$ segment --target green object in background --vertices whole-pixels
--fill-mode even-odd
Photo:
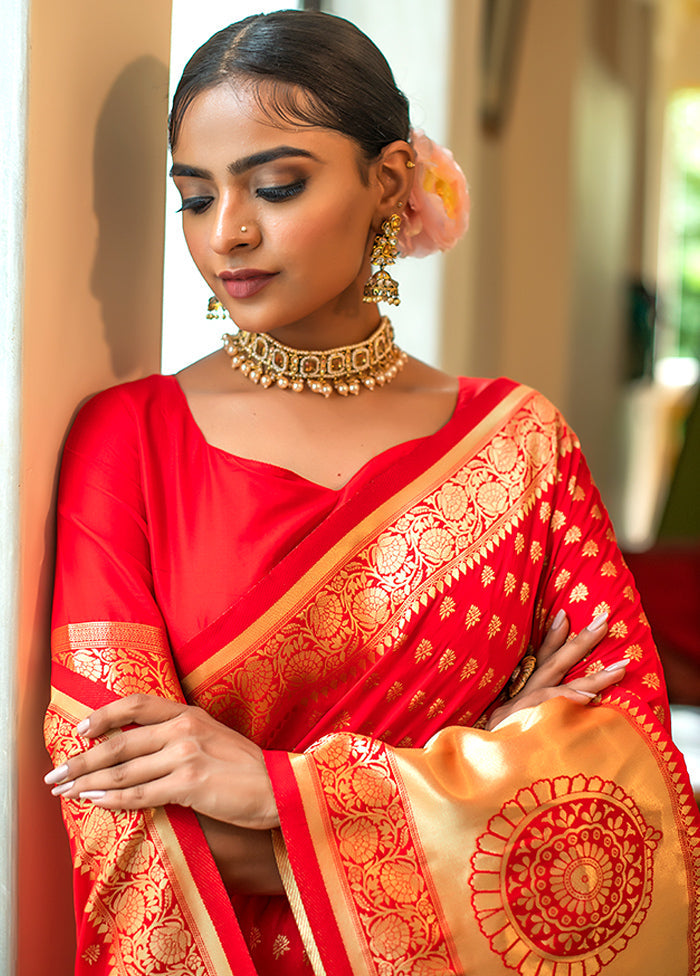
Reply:
[[[658,536],[661,541],[700,541],[700,386],[687,420],[684,443],[677,464],[662,517]]]

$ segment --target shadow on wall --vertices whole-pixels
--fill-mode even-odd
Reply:
[[[152,328],[154,315],[160,321],[162,310],[162,282],[144,280],[144,269],[153,268],[153,254],[162,252],[164,199],[154,199],[151,189],[161,178],[166,155],[167,133],[163,127],[163,103],[168,97],[168,69],[155,57],[145,56],[131,63],[118,77],[107,96],[97,124],[94,151],[94,207],[99,229],[98,245],[91,277],[91,291],[101,304],[105,333],[115,377],[121,379],[150,372],[160,353],[160,331]]]
[[[164,209],[164,193],[153,193],[152,187],[162,187],[167,148],[166,113],[169,74],[163,61],[146,55],[134,60],[115,78],[102,105],[94,136],[94,209],[100,230],[89,289],[100,304],[112,372],[104,368],[102,344],[87,344],[86,362],[90,379],[97,387],[153,371],[159,363]],[[27,598],[27,621],[29,638],[22,650],[18,730],[18,881],[17,976],[37,976],[50,971],[55,976],[66,976],[74,970],[75,928],[71,894],[71,861],[58,801],[46,790],[40,778],[51,768],[41,734],[49,687],[49,598],[54,561],[55,483],[52,490],[47,476],[45,502],[52,500],[42,539],[38,538],[35,566],[30,543],[26,572],[33,575],[23,585]],[[32,477],[35,461],[40,479],[43,465],[58,469],[58,459],[44,454],[58,449],[37,434],[30,422],[26,456],[29,460],[25,478]],[[71,379],[62,378],[56,390],[64,397],[71,382],[82,383],[85,379],[74,367]],[[61,145],[60,165],[68,164],[80,141]],[[93,126],[92,117],[87,115],[76,128],[77,137],[83,134],[82,124]],[[31,512],[22,518],[35,526],[36,514]],[[94,246],[89,238],[83,247]]]

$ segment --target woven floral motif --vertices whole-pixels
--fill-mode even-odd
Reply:
[[[478,840],[477,851],[472,858],[472,902],[480,929],[508,968],[524,974],[536,971],[539,976],[573,976],[580,973],[596,976],[627,944],[642,924],[650,903],[653,884],[653,859],[661,834],[645,822],[632,798],[613,782],[580,776],[538,780],[528,789],[521,790],[489,821],[488,830]]]
[[[311,753],[323,788],[339,858],[343,865],[364,938],[380,976],[403,974],[446,976],[456,973],[441,930],[431,888],[420,868],[424,861],[410,830],[397,779],[384,745],[349,735],[334,735],[321,740]]]
[[[108,689],[121,697],[144,691],[181,702],[182,693],[177,682],[169,645],[162,629],[151,626],[121,621],[115,622],[106,621],[72,624],[58,628],[52,634],[53,659],[78,674],[96,683],[103,683]]]
[[[325,578],[304,599],[284,623],[277,621],[260,645],[249,649],[230,673],[214,675],[191,692],[198,705],[255,740],[268,725],[288,687],[306,685],[315,699],[321,686],[332,688],[365,669],[399,639],[402,627],[435,597],[437,589],[453,582],[493,552],[555,481],[559,456],[569,453],[577,443],[546,399],[533,394],[504,425],[502,434],[491,439],[483,449],[466,458],[438,487],[416,500],[378,533],[369,537],[352,557],[343,559],[337,571]],[[486,566],[484,585],[493,580],[493,570]],[[500,622],[491,621],[491,638],[500,630]],[[449,617],[450,605],[444,602],[445,615]]]
[[[152,838],[148,812],[108,811],[95,806],[88,801],[62,800],[62,807],[75,867],[80,870],[81,882],[91,887],[83,908],[89,921],[90,943],[81,953],[86,962],[94,965],[106,954],[109,958],[109,973],[116,976],[211,976],[212,970],[193,935]],[[46,742],[58,764],[80,749],[75,734],[75,724],[52,707],[47,714],[45,725]]]

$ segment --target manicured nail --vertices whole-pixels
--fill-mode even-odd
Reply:
[[[612,672],[624,668],[629,664],[631,659],[625,658],[611,664],[605,668],[605,672]]]
[[[593,693],[577,688],[573,688],[574,691],[586,697],[591,699],[595,698],[597,693]]]
[[[602,613],[596,616],[590,624],[586,628],[589,632],[593,632],[597,630],[601,627],[607,622],[609,614],[607,613]]]
[[[106,791],[102,790],[94,790],[90,791],[84,791],[78,794],[81,799],[94,800],[98,800],[102,799],[106,795]]]
[[[48,773],[44,778],[44,782],[48,785],[52,785],[58,783],[65,778],[68,772],[68,768],[67,764],[63,764]]]
[[[74,785],[74,781],[70,781],[59,786],[54,787],[51,791],[52,795],[59,796],[69,791]]]
[[[86,718],[77,725],[75,730],[77,735],[84,735],[88,732],[90,724],[90,719]]]
[[[562,626],[566,618],[566,615],[564,611],[560,609],[556,615],[553,621],[551,626],[551,630],[555,630]]]

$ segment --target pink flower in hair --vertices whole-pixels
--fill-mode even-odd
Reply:
[[[416,154],[416,167],[413,188],[403,213],[398,242],[400,255],[421,257],[439,250],[444,251],[452,247],[467,230],[469,221],[469,192],[464,174],[450,151],[429,139],[421,130],[412,129],[410,140]]]

